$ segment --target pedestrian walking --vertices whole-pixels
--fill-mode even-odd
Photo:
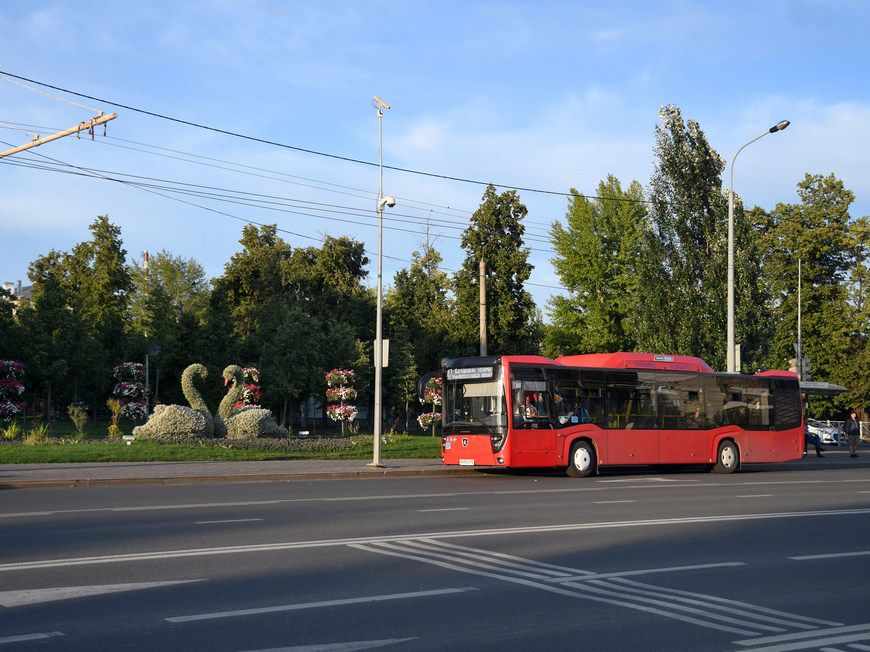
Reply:
[[[860,440],[860,423],[855,409],[851,409],[849,418],[844,423],[844,433],[846,437],[846,441],[849,447],[850,457],[858,457],[857,451]]]

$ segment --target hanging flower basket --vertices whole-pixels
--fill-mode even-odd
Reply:
[[[144,382],[144,366],[142,363],[130,362],[126,362],[116,366],[113,370],[113,375],[116,380],[121,382],[136,383],[140,383]]]
[[[426,384],[423,389],[423,396],[419,399],[422,404],[430,403],[436,406],[442,404],[442,385],[440,379],[436,378],[431,378]]]
[[[146,405],[144,401],[131,401],[124,404],[121,409],[120,415],[122,418],[134,420],[145,420],[147,417]]]
[[[347,404],[339,404],[335,405],[331,405],[327,407],[327,416],[334,421],[352,421],[357,417],[358,411],[356,406]]]
[[[325,374],[325,380],[328,386],[348,385],[352,381],[355,376],[355,372],[353,370],[343,369],[333,369]]]
[[[244,384],[241,390],[240,397],[233,405],[233,409],[237,409],[248,406],[258,407],[261,396],[259,386],[252,383]]]
[[[340,386],[332,386],[327,389],[325,393],[326,397],[329,402],[339,402],[352,400],[356,399],[358,394],[356,390],[350,387]]]
[[[423,413],[418,416],[417,419],[421,427],[426,428],[436,425],[440,424],[442,420],[442,413],[438,412],[432,412],[430,413]]]

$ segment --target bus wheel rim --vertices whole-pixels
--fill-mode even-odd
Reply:
[[[577,469],[583,471],[587,470],[591,464],[591,457],[588,451],[585,448],[581,447],[574,452],[574,464]]]
[[[733,449],[729,446],[725,446],[721,453],[721,460],[724,466],[729,467],[733,466],[735,462],[735,454]]]

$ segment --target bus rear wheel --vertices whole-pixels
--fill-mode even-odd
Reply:
[[[715,473],[726,474],[735,472],[739,467],[739,450],[734,442],[730,440],[725,440],[719,446],[717,456],[717,461],[712,470]]]
[[[576,441],[571,448],[570,459],[566,471],[569,476],[577,478],[588,477],[595,474],[597,467],[597,462],[594,449],[590,443],[586,441]]]

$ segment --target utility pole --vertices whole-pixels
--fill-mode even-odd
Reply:
[[[93,128],[98,125],[107,123],[109,121],[117,118],[117,113],[112,113],[106,116],[101,113],[97,117],[80,123],[75,127],[44,137],[37,137],[29,143],[1,152],[0,153],[0,158],[33,148],[45,143],[70,135],[75,134],[79,135],[83,131],[88,132],[93,138]]]

